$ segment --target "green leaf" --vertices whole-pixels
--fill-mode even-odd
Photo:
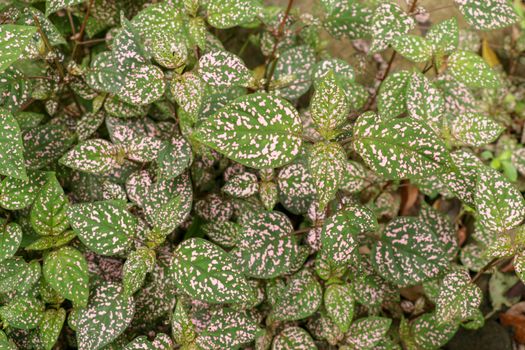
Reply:
[[[379,241],[374,244],[371,255],[373,268],[385,279],[402,287],[415,285],[436,277],[448,266],[448,260],[447,251],[443,243],[425,222],[412,217],[397,217],[386,226],[384,234]]]
[[[316,60],[314,51],[308,45],[301,45],[286,50],[280,53],[275,68],[273,78],[273,82],[286,81],[286,85],[279,87],[279,83],[274,87],[270,87],[270,90],[276,94],[286,99],[291,100],[297,99],[307,92],[311,86],[313,71]]]
[[[40,125],[25,132],[23,136],[24,146],[24,153],[25,163],[28,169],[41,169],[52,164],[64,154],[72,145],[74,141],[74,134],[64,125],[47,124]]]
[[[12,257],[17,251],[19,247],[22,240],[23,232],[21,227],[16,223],[5,223],[3,219],[0,219],[0,263],[7,259]]]
[[[430,128],[420,122],[410,118],[384,120],[379,122],[376,115],[370,111],[359,117],[354,127],[354,148],[364,160],[367,165],[378,174],[388,179],[417,178],[424,178],[444,171],[449,168],[450,157],[443,141],[437,138]]]
[[[67,220],[66,213],[69,205],[69,201],[55,175],[53,174],[48,176],[48,179],[46,183],[41,189],[35,199],[31,209],[30,218],[32,227],[38,234],[55,236],[60,234],[68,228],[69,224]]]
[[[407,59],[414,62],[419,63],[425,62],[429,60],[432,56],[432,46],[430,42],[424,38],[416,35],[401,35],[394,38],[391,43],[393,49]]]
[[[179,299],[176,304],[175,309],[173,312],[171,320],[171,328],[173,337],[176,343],[181,344],[187,344],[191,343],[195,339],[197,335],[193,324],[185,308],[183,302]]]
[[[451,153],[451,157],[454,165],[455,165],[451,171],[447,172],[443,175],[444,181],[447,185],[450,191],[466,204],[472,207],[475,207],[474,199],[478,170],[483,164],[480,159],[470,152],[461,149]]]
[[[23,296],[22,297],[18,297],[12,300],[6,305],[0,307],[0,317],[7,322],[12,327],[27,330],[37,328],[44,315],[45,304],[41,300],[33,297]]]
[[[340,331],[344,333],[348,331],[354,314],[354,297],[352,287],[348,284],[340,285],[334,284],[327,287],[324,294],[324,304],[328,315],[332,320],[339,327]]]
[[[8,112],[0,110],[0,174],[22,180],[28,180],[24,163],[23,145],[20,130],[15,118]]]
[[[241,303],[248,302],[253,299],[253,292],[251,287],[238,268],[229,254],[217,246],[203,239],[197,238],[192,238],[181,243],[174,252],[174,260],[172,266],[174,280],[177,286],[183,291],[196,299],[205,301],[208,303]]]
[[[12,340],[7,337],[4,332],[0,330],[0,346],[2,349],[9,350],[18,350],[18,348]]]
[[[239,57],[227,51],[215,50],[207,53],[199,59],[198,67],[198,71],[202,80],[208,84],[214,86],[220,86],[224,87],[235,86],[247,86],[251,79],[251,73]]]
[[[463,270],[454,270],[445,276],[441,284],[436,307],[436,316],[440,323],[457,323],[470,318],[479,308],[482,298],[482,292],[476,284],[472,283],[467,272]]]
[[[268,212],[262,211],[260,212],[245,214],[241,223],[242,229],[239,234],[237,249],[232,251],[232,255],[236,258],[236,262],[247,276],[264,279],[274,278],[285,273],[290,272],[299,256],[300,250],[296,240],[292,235],[293,227],[286,215],[280,212]]]
[[[46,280],[49,285],[64,297],[72,301],[75,307],[86,307],[89,295],[89,274],[87,262],[83,254],[74,248],[67,246],[51,252],[44,257],[43,273]]]
[[[337,191],[343,180],[345,174],[347,158],[343,148],[338,143],[332,142],[319,142],[314,145],[310,152],[308,160],[308,166],[316,191],[320,209],[324,209],[329,202],[334,199]]]
[[[198,76],[190,72],[187,72],[172,81],[170,88],[170,90],[175,100],[181,108],[184,111],[192,115],[198,115],[203,104],[206,91],[206,87],[204,81]]]
[[[152,271],[155,265],[155,251],[145,247],[141,247],[129,254],[123,268],[123,284],[124,290],[123,294],[126,296],[132,296],[143,284],[147,273]]]
[[[135,310],[135,305],[133,297],[125,297],[122,293],[123,289],[120,285],[106,282],[97,287],[91,296],[89,304],[87,308],[80,309],[77,322],[77,337],[80,349],[87,350],[95,350],[100,349],[114,340],[127,328],[131,321]]]
[[[149,341],[147,336],[140,336],[136,338],[130,343],[125,346],[123,350],[169,350],[173,348],[172,342],[169,336],[163,333],[157,333],[155,339],[151,342]]]
[[[388,76],[381,85],[378,93],[377,102],[378,110],[381,117],[388,118],[396,117],[407,109],[406,105],[408,84],[409,84],[412,75],[407,71],[399,71],[401,72],[396,72]]]
[[[210,0],[207,5],[207,20],[210,25],[216,28],[225,29],[240,25],[247,24],[253,21],[259,13],[261,9],[259,3],[254,0]]]
[[[328,260],[332,264],[336,266],[345,266],[355,258],[359,244],[358,235],[361,233],[376,231],[378,224],[373,212],[367,208],[356,204],[347,206],[325,221],[321,233],[321,252]]]
[[[290,327],[285,329],[281,332],[274,338],[272,346],[272,350],[294,350],[298,349],[305,350],[317,350],[317,347],[310,334],[303,329],[299,327]]]
[[[458,81],[465,84],[467,86],[473,88],[498,88],[500,84],[499,78],[495,71],[479,56],[473,52],[465,51],[456,51],[448,58],[448,70],[453,77]]]
[[[518,17],[510,2],[506,0],[460,0],[455,1],[458,6],[460,11],[469,25],[478,30],[492,30],[507,27],[515,23],[518,19]]]
[[[25,250],[45,250],[56,247],[59,247],[68,243],[77,236],[72,230],[68,230],[57,236],[43,236],[39,238],[26,247],[25,246]]]
[[[414,19],[410,17],[395,3],[381,3],[376,9],[372,19],[371,30],[373,41],[370,50],[371,54],[386,49],[389,44],[391,44],[394,38],[399,36],[403,36],[413,29],[415,25]]]
[[[245,344],[250,343],[261,331],[255,319],[244,311],[239,312],[231,309],[223,308],[213,312],[207,328],[200,333],[196,340],[196,344],[203,350],[222,349],[233,349]]]
[[[56,11],[66,8],[68,8],[82,3],[86,0],[46,0],[46,16],[48,16],[53,13],[58,12]]]
[[[138,224],[136,218],[126,210],[126,203],[119,201],[114,201],[110,200],[91,203],[87,203],[72,205],[67,212],[68,219],[73,229],[81,241],[91,250],[99,254],[106,255],[116,255],[125,251],[131,245],[132,240],[136,233]]]
[[[426,124],[439,135],[443,127],[443,116],[445,112],[445,100],[440,90],[436,88],[434,84],[422,74],[418,72],[414,72],[408,85],[407,92],[407,109],[410,117]]]
[[[103,174],[108,172],[119,165],[118,164],[116,159],[117,147],[108,141],[101,139],[92,139],[82,142],[76,146],[60,159],[60,164],[81,171],[96,174]]]
[[[486,228],[495,232],[503,232],[516,227],[522,222],[525,216],[525,201],[519,190],[497,171],[488,167],[481,167],[478,171],[478,175],[476,187],[474,194],[474,199],[479,216],[480,224]]]
[[[436,24],[431,27],[426,36],[426,39],[431,43],[433,52],[439,54],[443,55],[447,55],[451,54],[458,48],[459,38],[459,30],[458,26],[457,19],[453,17]]]
[[[321,61],[316,64],[314,68],[314,82],[316,87],[324,80],[325,80],[330,73],[334,75],[334,78],[328,78],[329,82],[336,78],[339,78],[340,80],[353,81],[355,77],[355,72],[351,65],[347,62],[341,59],[335,58],[330,58]]]
[[[33,84],[30,80],[26,79],[23,73],[13,66],[9,66],[0,76],[0,104],[6,111],[15,112],[19,111],[19,109],[31,99]],[[25,120],[24,116],[28,116],[28,113],[32,115],[32,119],[36,119],[34,114],[31,112],[24,112],[15,114],[15,117],[21,129],[24,130],[29,118]],[[34,124],[38,124],[38,120],[37,122]]]
[[[317,311],[322,301],[322,289],[320,284],[312,275],[309,271],[304,269],[298,272],[291,277],[288,282],[280,297],[275,304],[271,316],[272,318],[279,321],[291,321],[304,319]]]
[[[327,135],[343,123],[347,117],[349,111],[349,107],[344,90],[338,85],[334,71],[329,71],[316,86],[316,90],[311,102],[311,115],[313,120],[317,125],[318,129],[322,135]]]
[[[2,52],[0,55],[0,74],[13,63],[22,58],[23,58],[25,51],[30,44],[34,35],[37,31],[37,27],[29,26],[8,24],[0,25],[0,51]]]
[[[56,309],[50,309],[46,310],[39,326],[39,336],[46,350],[51,350],[57,341],[63,326],[66,316],[66,311],[62,308]]]
[[[353,322],[349,330],[345,335],[345,342],[355,349],[368,350],[376,349],[375,347],[385,336],[391,324],[392,320],[387,318],[374,316],[363,318],[361,318]]]
[[[301,135],[302,131],[302,125],[298,113],[290,103],[278,97],[261,93],[256,93],[238,98],[222,109],[215,115],[211,117],[202,124],[193,135],[194,138],[237,162],[247,166],[260,169],[265,168],[275,168],[280,167],[292,161],[299,153],[302,141]]]
[[[498,137],[505,129],[503,126],[496,122],[490,117],[488,115],[477,113],[464,113],[462,114],[456,114],[451,123],[450,130],[453,137],[457,139],[462,144],[474,147],[480,147],[495,141]]]

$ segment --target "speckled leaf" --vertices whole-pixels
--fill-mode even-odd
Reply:
[[[430,128],[422,123],[411,118],[394,119],[378,122],[375,113],[368,112],[360,116],[354,127],[354,146],[356,150],[370,168],[383,177],[390,179],[397,179],[415,177],[428,177],[437,173],[442,172],[449,168],[449,161],[450,157],[443,141],[437,138]]]
[[[332,216],[325,220],[321,233],[322,252],[331,263],[336,266],[345,266],[350,262],[354,260],[359,245],[358,234],[366,232],[374,232],[377,228],[377,220],[371,209],[355,204],[346,207]]]
[[[21,285],[25,280],[27,274],[29,270],[29,265],[20,257],[16,256],[5,260],[0,264],[0,293],[5,293],[13,290],[20,289]]]
[[[374,244],[371,255],[374,269],[385,279],[402,287],[418,284],[436,277],[448,266],[448,260],[447,251],[443,243],[425,222],[412,217],[397,217],[386,226],[384,234],[379,241]]]
[[[292,105],[279,97],[258,93],[238,98],[222,109],[215,115],[206,120],[193,135],[197,140],[222,153],[226,156],[244,165],[255,168],[276,168],[285,165],[298,155],[302,141],[301,137],[302,125],[298,113]]]
[[[195,327],[192,322],[187,312],[183,302],[179,299],[177,302],[171,318],[171,328],[173,337],[178,344],[189,344],[194,340],[196,336]]]
[[[24,249],[27,250],[46,250],[51,248],[58,247],[62,246],[68,243],[77,236],[72,230],[68,230],[57,236],[43,236],[33,242]]]
[[[319,283],[308,270],[301,270],[292,276],[288,282],[280,297],[275,304],[271,315],[275,320],[284,321],[291,321],[303,319],[313,314],[320,307],[322,300],[322,289]]]
[[[5,111],[0,111],[0,174],[22,180],[27,180],[26,170],[24,166],[24,157],[22,140],[20,130],[15,118],[9,113]]]
[[[242,219],[242,229],[239,236],[237,250],[232,251],[232,255],[236,257],[236,262],[243,270],[246,275],[253,277],[266,279],[273,278],[290,271],[300,252],[296,239],[291,235],[293,228],[289,220],[283,213],[277,212],[263,212],[246,214],[247,218]]]
[[[315,187],[318,201],[321,211],[334,198],[344,177],[346,168],[346,155],[343,148],[337,143],[333,142],[319,142],[314,145],[309,154],[308,163],[309,171],[312,177],[312,181]]]
[[[458,329],[458,325],[454,324],[440,324],[434,312],[430,313],[426,313],[410,322],[408,332],[403,338],[403,341],[413,343],[419,350],[433,350],[441,348],[444,345],[451,339]]]
[[[457,49],[459,41],[459,30],[457,20],[455,17],[445,20],[432,26],[426,35],[426,39],[431,43],[434,53],[437,54],[448,55],[452,53]]]
[[[135,310],[135,304],[132,297],[125,297],[122,293],[123,289],[120,285],[113,283],[103,283],[95,289],[90,298],[90,302],[87,308],[79,310],[77,325],[77,337],[79,345],[79,349],[86,350],[95,350],[100,349],[114,340],[127,328],[131,321]]]
[[[320,61],[316,64],[313,69],[314,73],[314,82],[315,86],[323,81],[324,78],[331,72],[333,71],[334,77],[338,77],[343,80],[353,81],[355,77],[355,73],[353,67],[347,62],[341,59],[337,58],[331,58]]]
[[[390,327],[392,320],[387,318],[374,316],[363,318],[361,318],[353,322],[345,336],[345,342],[349,344],[353,349],[368,350],[376,349],[375,347],[385,336]]]
[[[254,195],[258,190],[258,180],[256,175],[248,172],[243,173],[234,175],[230,178],[228,180],[222,188],[223,192],[231,196],[239,198],[245,198]]]
[[[445,100],[440,90],[436,88],[432,82],[422,74],[418,72],[414,72],[408,84],[407,93],[407,107],[409,116],[416,120],[426,123],[430,127],[439,135],[443,126],[443,120],[442,120],[445,110]]]
[[[192,238],[181,243],[174,252],[174,261],[172,267],[174,279],[176,284],[180,289],[194,298],[205,301],[209,303],[239,303],[251,301],[253,297],[253,292],[251,287],[235,264],[231,256],[226,252],[217,246],[203,239],[197,238]]]
[[[401,72],[396,72],[388,76],[381,85],[377,98],[377,105],[380,117],[391,118],[395,117],[407,110],[406,103],[408,85],[412,75],[407,71],[399,71]]]
[[[79,140],[82,141],[86,140],[95,133],[97,129],[101,126],[104,121],[105,117],[105,113],[100,111],[96,113],[85,113],[82,117],[78,122],[76,126],[76,132],[79,136]]]
[[[127,211],[125,202],[111,200],[89,203],[77,204],[70,207],[67,213],[68,220],[81,241],[91,250],[99,254],[106,255],[115,255],[124,252],[132,242],[137,230],[137,219]]]
[[[225,308],[216,311],[212,313],[209,326],[204,331],[200,333],[196,340],[196,344],[203,350],[225,349],[232,349],[248,343],[254,340],[257,335],[262,331],[258,326],[256,320],[246,312],[242,311],[241,312]]]
[[[525,201],[519,190],[512,184],[500,173],[492,168],[483,167],[478,170],[478,175],[476,187],[474,195],[475,202],[479,216],[480,224],[484,226],[488,229],[497,232],[503,232],[511,229],[519,225],[525,217]]]
[[[18,350],[18,348],[13,341],[13,340],[8,338],[3,331],[0,331],[0,346],[2,349],[9,350]]]
[[[51,350],[57,341],[63,326],[64,322],[66,318],[66,311],[62,308],[57,309],[50,309],[46,310],[39,326],[39,336],[43,343],[45,350]]]
[[[214,86],[221,86],[226,87],[235,85],[236,86],[247,86],[251,78],[251,74],[239,57],[227,51],[215,50],[207,53],[199,59],[199,69],[198,71],[202,79],[208,84]]]
[[[324,294],[324,303],[328,316],[330,317],[343,333],[348,331],[354,314],[354,297],[352,287],[348,284],[340,285],[334,284],[327,287]]]
[[[145,247],[140,247],[129,254],[123,268],[123,284],[124,290],[123,295],[128,296],[133,295],[143,284],[147,273],[152,271],[155,265],[155,251]]]
[[[171,92],[175,100],[181,108],[184,111],[192,115],[198,115],[203,104],[206,87],[204,81],[198,76],[190,72],[188,72],[173,80],[170,86]]]
[[[373,41],[370,50],[373,53],[386,49],[395,37],[407,34],[415,25],[414,19],[410,17],[395,3],[381,3],[376,9],[372,19],[371,30]]]
[[[57,12],[59,10],[77,5],[82,3],[86,0],[46,0],[46,16],[48,16],[53,13]]]
[[[345,121],[349,110],[349,106],[343,88],[338,85],[334,71],[330,70],[327,74],[326,73],[317,85],[310,105],[312,119],[316,124],[319,130],[322,135],[327,135]]]
[[[341,184],[340,188],[344,190],[352,193],[356,193],[362,190],[371,180],[367,171],[365,167],[360,163],[352,160],[348,160],[347,163],[345,175]]]
[[[96,174],[101,174],[106,173],[118,166],[117,160],[116,159],[117,147],[108,141],[103,139],[92,139],[83,142],[76,146],[60,159],[61,164],[76,170]]]
[[[315,53],[309,46],[303,45],[291,48],[281,53],[280,54],[276,64],[273,81],[286,80],[291,80],[291,83],[287,83],[286,86],[274,89],[270,89],[276,94],[289,100],[296,100],[309,90],[312,82],[313,69],[315,64]]]
[[[297,327],[290,327],[285,329],[274,338],[272,345],[272,350],[317,350],[317,347],[311,336],[303,328]]]
[[[472,283],[467,272],[463,270],[454,270],[445,276],[441,285],[436,307],[436,316],[439,323],[455,323],[460,322],[469,318],[477,311],[482,299],[482,292],[476,284]]]
[[[87,262],[83,254],[74,248],[67,246],[51,252],[44,257],[43,273],[46,280],[49,285],[64,297],[72,301],[75,307],[86,307],[89,295],[89,279]]]
[[[506,0],[455,0],[455,2],[467,22],[474,28],[480,30],[492,30],[507,27],[515,23],[518,19],[518,17],[510,2]]]
[[[434,233],[434,236],[438,238],[442,243],[448,255],[449,259],[454,259],[459,248],[457,237],[457,233],[450,219],[447,215],[440,212],[424,202],[422,202],[420,213],[421,220],[427,224]]]
[[[9,66],[0,76],[0,106],[11,112],[18,112],[24,104],[28,103],[31,98],[33,88],[33,84],[30,80],[26,79],[23,73],[13,66]],[[34,112],[20,112],[15,115],[15,117],[21,129],[25,129],[26,124],[30,124],[30,121],[35,120],[38,114],[33,114]],[[32,118],[23,118],[30,116]],[[37,120],[35,124],[39,124]]]
[[[210,25],[216,28],[225,29],[233,27],[238,25],[247,24],[253,21],[260,12],[260,6],[258,1],[252,0],[210,0],[207,5],[207,20]]]
[[[480,159],[470,152],[461,149],[451,153],[452,160],[455,167],[449,172],[447,172],[443,175],[444,181],[447,185],[450,191],[455,194],[458,198],[466,204],[472,207],[475,207],[474,198],[475,190],[477,179],[478,168],[483,165]]]
[[[495,141],[505,128],[487,115],[478,113],[464,113],[462,114],[457,114],[450,123],[451,132],[452,136],[458,140],[462,144],[474,147],[480,147]]]
[[[172,69],[179,67],[185,63],[188,53],[187,27],[185,21],[185,14],[171,2],[153,3],[141,10],[138,14],[134,16],[131,22],[136,30],[140,35],[144,42],[145,49],[150,52],[155,60],[164,67]]]
[[[169,336],[163,333],[157,333],[154,340],[150,342],[147,336],[140,336],[136,338],[130,343],[129,342],[123,350],[169,350],[173,348],[173,343]]]
[[[16,25],[10,24],[2,24],[0,27],[0,49],[2,53],[0,55],[0,73],[12,64],[24,56],[24,52],[30,44],[33,37],[38,28],[31,26]]]
[[[41,169],[53,163],[69,150],[74,141],[74,135],[65,125],[48,123],[28,130],[23,134],[25,164],[27,168],[32,170]]]
[[[18,249],[22,240],[23,232],[21,227],[16,223],[5,223],[3,219],[0,219],[0,263],[7,259],[12,257]]]
[[[430,42],[424,38],[416,35],[399,35],[401,36],[394,37],[391,43],[394,50],[396,51],[404,57],[409,60],[418,63],[427,62],[432,56],[432,46]]]
[[[497,74],[482,58],[473,52],[465,51],[456,51],[448,58],[448,70],[453,77],[458,81],[465,84],[467,86],[473,88],[497,88],[501,85]]]
[[[143,65],[126,72],[125,77],[120,84],[118,95],[123,101],[135,105],[147,105],[161,98],[165,91],[165,86],[164,75],[161,69],[152,65]]]
[[[31,209],[30,218],[32,227],[39,235],[58,235],[64,231],[69,225],[67,220],[66,213],[69,205],[69,201],[55,175],[53,174],[48,176],[48,179],[46,183],[41,189],[35,199]]]
[[[37,328],[44,314],[44,304],[41,300],[34,297],[22,296],[14,299],[4,306],[0,307],[0,317],[7,322],[11,327],[15,328],[27,330]]]
[[[169,142],[166,142],[164,146],[160,151],[156,160],[158,167],[157,173],[159,177],[168,180],[176,177],[182,174],[185,169],[190,166],[193,160],[193,155],[191,146],[187,140],[182,136],[178,135],[174,135]]]
[[[370,35],[370,23],[373,13],[371,9],[363,3],[351,1],[327,1],[322,3],[327,14],[323,21],[324,28],[334,37],[339,38],[344,35],[351,39],[355,39],[367,37]]]
[[[279,200],[286,209],[295,214],[305,213],[316,196],[315,188],[310,174],[306,166],[301,163],[295,163],[284,167],[280,171],[278,176]]]

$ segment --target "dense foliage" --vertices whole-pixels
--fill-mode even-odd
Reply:
[[[290,0],[281,7],[264,5],[262,0],[173,0],[162,2],[142,0],[13,0],[0,4],[0,349],[240,349],[439,349],[461,328],[480,329],[487,316],[520,300],[503,296],[507,289],[525,279],[525,201],[519,189],[525,189],[525,107],[521,57],[525,50],[525,13],[520,1],[494,0],[456,0],[447,10],[459,15],[434,22],[434,15],[444,8],[423,8],[414,0],[403,3],[375,0],[318,0],[311,13],[301,13]],[[336,40],[351,40],[354,52],[349,61],[329,56],[328,44]],[[498,30],[499,45],[491,45],[488,30]],[[490,278],[490,296],[479,287],[480,280]],[[492,311],[479,309],[485,299],[492,300]]]

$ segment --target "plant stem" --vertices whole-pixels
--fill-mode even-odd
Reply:
[[[76,37],[74,47],[71,55],[74,60],[75,56],[75,55],[78,48],[79,44],[83,38],[84,33],[90,14],[91,7],[93,6],[94,2],[94,0],[90,0],[79,32],[77,36]]]
[[[479,270],[477,274],[472,278],[471,282],[474,283],[486,272],[492,268],[498,265],[498,264],[508,258],[506,257],[502,258],[495,258],[493,259]]]
[[[76,35],[76,30],[74,24],[73,18],[72,17],[71,12],[68,7],[66,10],[70,26],[73,37],[74,36]]]
[[[274,74],[277,62],[277,58],[276,55],[278,46],[283,37],[285,25],[290,13],[294,0],[288,0],[288,4],[283,17],[279,25],[274,44],[272,51],[269,57],[269,62],[266,66],[266,73],[267,78],[265,86],[265,90],[268,91],[272,79]]]

